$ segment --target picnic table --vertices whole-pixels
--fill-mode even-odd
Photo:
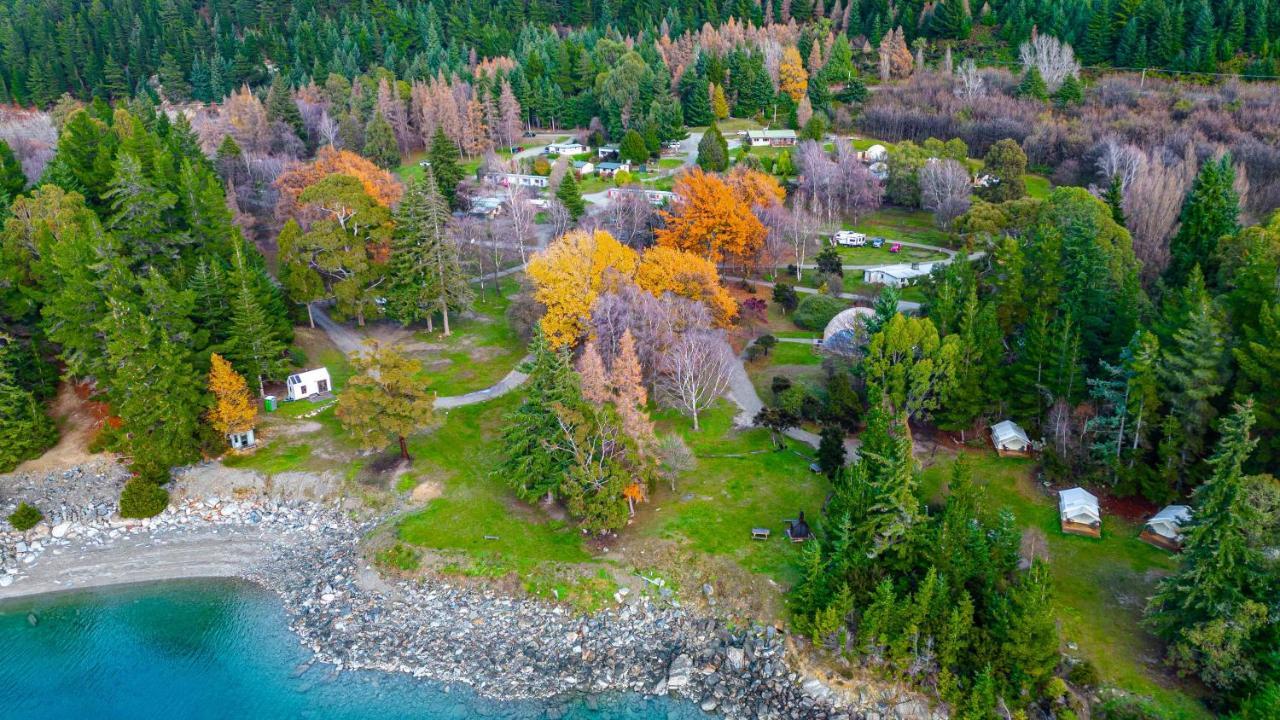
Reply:
[[[752,528],[752,540],[768,540],[771,533],[770,529],[766,528]]]

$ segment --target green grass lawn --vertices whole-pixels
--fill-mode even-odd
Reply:
[[[951,234],[936,227],[932,214],[926,211],[892,207],[883,207],[864,218],[858,223],[844,223],[843,228],[865,233],[871,236],[880,236],[892,241],[906,241],[941,247],[948,247],[953,243]]]
[[[470,561],[494,568],[497,575],[509,571],[526,572],[543,562],[576,563],[592,559],[583,545],[582,536],[575,528],[547,517],[544,513],[517,500],[509,488],[491,474],[499,460],[499,445],[503,416],[519,404],[519,395],[512,394],[490,402],[457,408],[447,414],[440,428],[412,439],[410,451],[415,458],[414,470],[419,480],[434,480],[443,484],[443,496],[430,501],[424,509],[402,517],[396,526],[399,539],[417,546],[464,553]]]
[[[1170,718],[1208,718],[1207,711],[1181,686],[1147,664],[1162,656],[1159,643],[1140,626],[1144,601],[1153,591],[1156,577],[1175,568],[1174,556],[1138,540],[1140,527],[1113,516],[1104,516],[1102,539],[1066,535],[1060,531],[1055,497],[1035,486],[1031,478],[1034,461],[999,457],[990,452],[970,452],[968,456],[975,480],[986,483],[989,506],[1010,508],[1022,528],[1036,528],[1044,534],[1054,583],[1055,604],[1064,642],[1078,644],[1078,653],[1095,663],[1103,680],[1139,694],[1150,696]],[[940,498],[953,461],[949,457],[923,471],[920,488],[924,497],[936,502]]]
[[[660,429],[680,431],[698,459],[696,469],[680,480],[674,493],[667,487],[658,487],[641,523],[631,531],[682,541],[701,553],[729,557],[748,570],[788,584],[798,578],[799,548],[785,540],[783,522],[802,510],[817,516],[828,488],[825,478],[808,471],[810,447],[790,444],[787,450],[774,452],[766,430],[736,431],[731,424],[737,408],[723,402],[700,418],[701,430],[694,432],[688,419],[668,411],[654,413]],[[769,527],[773,532],[772,539],[762,542],[750,539],[753,527]]]
[[[402,181],[408,182],[423,175],[423,169],[419,163],[426,158],[427,153],[423,151],[414,153],[403,157],[401,165],[393,171]],[[464,178],[474,179],[481,162],[481,157],[469,160],[464,158],[458,163]]]
[[[889,252],[890,243],[885,243],[881,248],[875,248],[869,244],[861,247],[837,247],[837,251],[847,265],[884,265],[915,262],[945,260],[948,256],[944,253],[903,246],[898,253]]]
[[[761,129],[763,126],[758,122],[753,119],[728,118],[716,122],[719,131],[727,137],[731,134],[735,134],[747,130],[754,130]],[[705,132],[709,126],[694,126],[687,129],[692,133]]]
[[[519,282],[509,275],[501,282],[502,296],[495,296],[490,289],[477,293],[473,316],[451,317],[453,334],[448,337],[442,336],[438,324],[436,333],[418,332],[417,338],[432,345],[432,350],[415,355],[425,365],[419,375],[432,391],[442,396],[462,394],[491,386],[513,369],[524,353],[524,344],[506,320],[505,313],[510,304],[512,295],[519,290]]]
[[[1052,185],[1048,178],[1040,175],[1026,174],[1024,179],[1028,195],[1033,198],[1042,199],[1046,199],[1052,191]]]
[[[820,365],[823,357],[815,351],[815,346],[803,343],[779,342],[772,350],[768,356],[772,363],[778,365]]]
[[[658,168],[662,170],[669,170],[678,168],[684,165],[684,158],[663,158],[658,161]]]

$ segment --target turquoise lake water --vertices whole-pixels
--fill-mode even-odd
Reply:
[[[193,581],[134,586],[64,594],[0,603],[0,717],[9,720],[143,720],[251,720],[266,719],[381,720],[385,719],[462,720],[466,719],[527,720],[561,716],[566,720],[703,720],[710,717],[689,703],[622,695],[543,702],[505,702],[485,700],[464,688],[446,692],[441,686],[398,674],[350,671],[335,675],[330,666],[316,665],[298,675],[309,655],[287,628],[283,610],[274,596],[250,584],[228,581]],[[39,621],[33,627],[28,618],[32,612]]]

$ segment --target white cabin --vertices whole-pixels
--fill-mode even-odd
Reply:
[[[786,129],[779,129],[775,130],[765,129],[763,130],[753,130],[743,131],[742,136],[748,145],[755,147],[767,146],[778,147],[794,146],[797,141],[797,134],[794,130]]]
[[[1070,533],[1090,535],[1096,537],[1100,535],[1101,516],[1097,497],[1080,487],[1060,491],[1060,518],[1063,530]]]
[[[1028,455],[1032,449],[1032,444],[1025,431],[1017,424],[1010,420],[1005,420],[990,427],[993,445],[999,455]]]
[[[1191,508],[1185,505],[1170,505],[1163,508],[1146,522],[1142,538],[1147,541],[1160,546],[1175,549],[1180,547],[1183,539],[1181,527],[1191,520]]]
[[[568,142],[564,143],[554,143],[547,145],[544,149],[544,154],[571,155],[581,154],[587,151],[587,148],[581,144],[576,142]]]
[[[314,395],[332,392],[332,386],[330,374],[326,368],[319,368],[291,375],[287,379],[287,400],[294,401],[304,399]]]

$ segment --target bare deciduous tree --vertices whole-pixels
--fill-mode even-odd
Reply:
[[[1020,59],[1024,68],[1037,67],[1049,91],[1055,92],[1067,77],[1078,75],[1080,65],[1076,60],[1071,46],[1052,36],[1036,33],[1031,39],[1020,46]]]
[[[920,169],[918,176],[921,194],[921,207],[932,212],[937,223],[943,227],[949,226],[952,221],[969,209],[972,188],[968,170],[954,159],[932,159]]]
[[[503,191],[503,201],[504,207],[503,224],[512,242],[518,247],[521,264],[527,264],[527,248],[531,245],[536,247],[537,239],[536,217],[538,209],[533,203],[528,189],[511,182]]]
[[[604,225],[621,243],[638,250],[652,245],[653,230],[658,224],[660,219],[656,208],[650,203],[643,190],[638,188],[628,188],[617,191],[600,214]]]
[[[1103,142],[1096,163],[1099,175],[1105,180],[1119,176],[1122,190],[1127,188],[1136,176],[1145,158],[1140,148],[1130,144],[1123,144],[1114,137],[1108,137]]]
[[[1141,278],[1148,287],[1166,270],[1170,259],[1169,241],[1176,229],[1183,202],[1197,171],[1197,163],[1193,148],[1188,145],[1182,158],[1166,158],[1161,152],[1149,157],[1144,154],[1133,180],[1124,191],[1123,206],[1127,226],[1132,236],[1135,254],[1142,263]]]
[[[734,358],[722,331],[714,330],[701,330],[682,334],[668,351],[663,361],[663,369],[658,381],[661,396],[671,406],[691,417],[695,431],[699,429],[699,415],[722,395],[728,387],[732,375]]]
[[[338,124],[329,114],[327,110],[322,110],[320,117],[317,123],[317,135],[323,143],[331,147],[337,148],[341,147],[341,141],[339,135],[339,128]]]
[[[980,73],[976,64],[972,59],[966,59],[960,67],[957,75],[958,81],[957,96],[964,98],[977,98],[986,95],[986,86],[984,77]]]
[[[769,238],[781,241],[790,251],[793,256],[797,282],[800,278],[801,270],[809,251],[815,248],[818,243],[818,234],[819,224],[816,217],[802,208],[792,209],[780,204],[764,210],[762,220],[770,231]]]

